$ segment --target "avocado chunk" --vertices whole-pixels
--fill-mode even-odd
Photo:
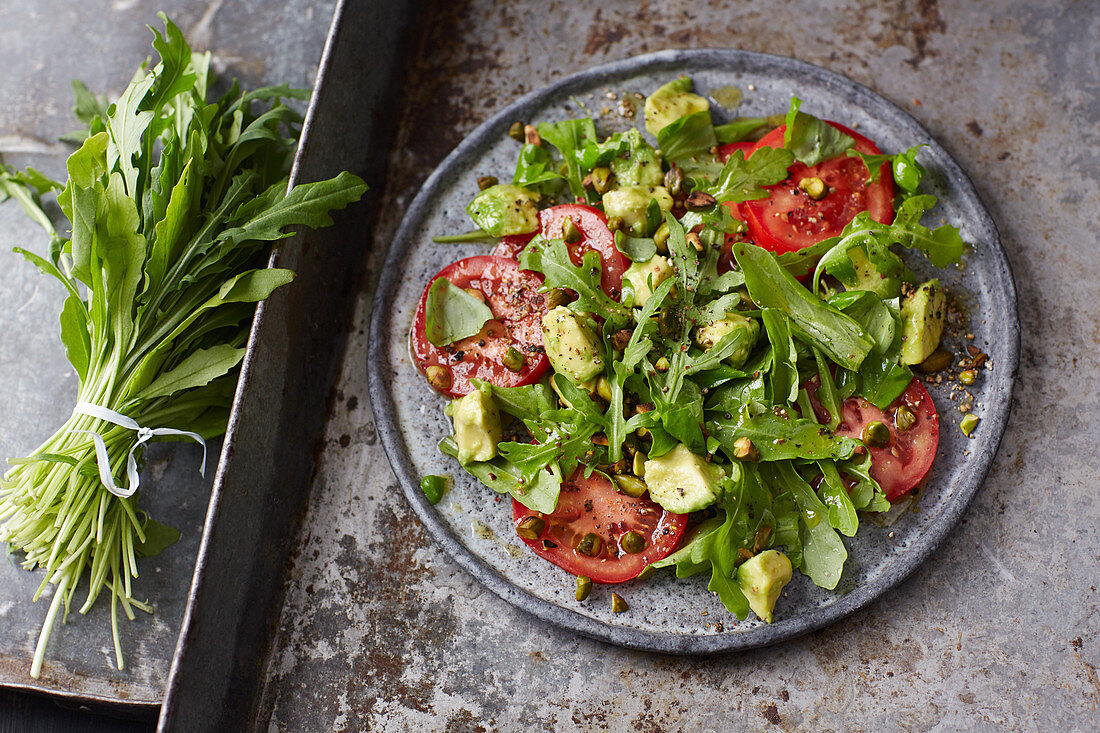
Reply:
[[[576,384],[587,382],[601,373],[604,368],[604,362],[599,349],[595,335],[582,318],[565,306],[557,306],[546,313],[542,320],[545,351],[554,370],[565,375]]]
[[[634,307],[642,307],[658,285],[673,274],[673,270],[667,259],[660,255],[655,255],[646,262],[635,262],[624,272],[623,279],[631,284],[634,294]]]
[[[663,182],[664,176],[662,169],[660,154],[643,139],[639,130],[632,128],[622,135],[628,147],[628,153],[626,157],[617,156],[611,160],[610,166],[616,180],[620,186],[658,186]]]
[[[869,259],[861,246],[850,248],[847,253],[855,273],[855,279],[853,283],[843,283],[847,286],[852,285],[849,289],[870,291],[882,298],[894,298],[899,296],[901,291],[901,279],[895,275],[890,275],[880,272],[873,262]]]
[[[458,459],[463,465],[477,461],[487,461],[497,456],[497,445],[502,439],[501,419],[495,402],[491,394],[480,390],[475,390],[469,394],[452,402],[448,407],[448,411],[452,418],[454,427],[454,438],[458,448]]]
[[[496,237],[529,233],[539,230],[538,210],[536,205],[540,197],[538,193],[525,188],[509,184],[498,184],[483,190],[468,204],[466,211],[475,224],[490,235]]]
[[[674,449],[657,458],[651,458],[644,463],[644,475],[651,499],[672,513],[688,513],[701,510],[714,503],[722,489],[722,482],[726,475],[722,467],[707,462],[705,458],[693,453],[684,444],[678,444]]]
[[[754,556],[738,567],[737,576],[738,583],[753,612],[768,624],[773,621],[773,609],[782,590],[792,577],[792,564],[785,554],[777,550],[769,549]]]
[[[636,236],[646,236],[646,212],[651,200],[656,200],[662,211],[670,211],[674,201],[664,186],[639,186],[626,186],[609,191],[603,195],[602,200],[605,212],[609,220],[616,218],[620,220],[623,228],[628,230]]]
[[[684,116],[709,109],[709,102],[703,97],[694,93],[691,78],[681,77],[662,86],[646,99],[644,111],[647,132],[656,136],[661,129]]]
[[[938,347],[943,333],[946,315],[946,297],[942,287],[937,279],[932,279],[923,284],[903,302],[901,311],[902,319],[902,340],[900,354],[902,363],[909,365],[919,364],[929,357]]]
[[[731,334],[735,334],[731,339],[732,350],[723,360],[735,368],[744,364],[756,343],[761,328],[757,321],[737,313],[729,313],[724,317],[696,329],[695,336],[696,343],[705,350],[710,350]]]

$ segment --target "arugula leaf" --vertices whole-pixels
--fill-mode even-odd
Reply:
[[[655,255],[657,250],[654,239],[650,237],[633,237],[625,235],[621,230],[615,232],[615,238],[616,248],[625,255],[633,262],[647,262]]]
[[[736,203],[768,197],[768,192],[761,187],[775,184],[787,178],[787,170],[793,161],[791,153],[783,149],[761,148],[746,161],[741,151],[735,151],[714,178],[713,182],[704,182],[698,188],[716,198],[716,203],[711,211],[689,211],[681,219],[684,229],[689,230],[700,224],[706,224],[710,229],[724,233],[731,233],[742,230],[740,226],[733,228],[727,223],[734,218],[724,203]]]
[[[857,484],[847,491],[854,507],[859,511],[878,512],[888,512],[893,505],[885,497],[885,495],[877,481],[870,475],[871,459],[869,453],[857,458],[837,463],[837,469],[845,475],[857,480]]]
[[[786,117],[786,125],[784,133],[784,148],[792,152],[796,160],[808,166],[814,166],[822,162],[839,156],[854,145],[854,139],[826,122],[800,111],[801,100],[794,96],[791,101],[790,109]]]
[[[772,308],[764,308],[761,312],[761,320],[768,335],[768,340],[772,346],[772,364],[769,376],[772,400],[776,403],[791,403],[795,401],[799,383],[797,363],[797,354],[793,338],[791,334],[789,321],[783,312]]]
[[[822,302],[809,292],[786,270],[779,265],[774,255],[756,246],[745,243],[733,243],[732,251],[744,276],[750,296],[761,308],[774,308],[784,312],[789,318],[796,335],[810,345],[818,347],[835,362],[850,369],[858,369],[874,344],[862,331],[858,323],[848,316]]]
[[[866,154],[854,148],[847,150],[847,156],[860,158],[868,171],[868,182],[875,182],[881,177],[883,166],[888,165],[887,170],[892,172],[893,181],[906,192],[912,193],[916,191],[925,172],[923,167],[915,159],[920,150],[926,144],[919,144],[897,154]]]
[[[663,305],[676,282],[670,278],[659,284],[641,309],[635,314],[636,324],[626,345],[621,359],[609,360],[611,364],[609,383],[612,396],[606,415],[606,435],[609,441],[608,452],[609,461],[613,463],[622,458],[622,444],[628,431],[649,425],[641,425],[641,416],[631,424],[624,416],[624,387],[628,379],[634,375],[636,369],[653,347],[653,338],[656,328],[651,319]],[[605,341],[615,325],[608,320],[605,324]]]
[[[723,145],[746,140],[767,125],[767,120],[763,118],[738,118],[726,124],[715,126],[714,131],[718,143]]]
[[[796,275],[813,254],[821,255],[814,275],[813,290],[817,291],[822,273],[836,271],[845,260],[850,260],[849,249],[863,245],[870,260],[887,273],[896,273],[904,279],[912,279],[907,269],[888,248],[893,243],[922,251],[932,264],[938,267],[946,267],[961,260],[966,248],[957,228],[946,224],[931,230],[919,223],[926,211],[937,203],[935,197],[928,195],[915,195],[906,199],[898,208],[892,224],[882,224],[871,218],[868,212],[859,212],[846,227],[840,237],[828,239],[810,248],[815,251],[797,259],[787,259],[786,263]]]
[[[574,266],[564,241],[560,239],[546,240],[536,236],[520,255],[520,263],[523,268],[544,274],[546,288],[567,288],[577,292],[578,298],[570,306],[574,311],[628,317],[626,308],[610,298],[603,290],[601,284],[602,265],[599,254],[591,250],[585,253],[580,266]]]
[[[711,517],[690,530],[681,541],[680,548],[663,559],[647,566],[656,569],[670,567],[675,568],[677,578],[687,578],[711,568],[710,556],[713,552],[713,547],[718,531],[724,523],[724,517]]]
[[[543,194],[549,194],[564,177],[554,170],[552,156],[546,148],[525,143],[518,158],[512,184],[518,186],[537,190]]]
[[[759,452],[761,461],[780,461],[794,459],[842,459],[851,457],[862,445],[858,440],[833,434],[810,418],[791,418],[767,412],[753,417],[713,417],[707,421],[708,429],[713,428],[712,434],[727,451],[732,455],[737,438],[748,437]]]
[[[898,207],[893,224],[889,228],[890,236],[903,246],[921,250],[935,267],[944,268],[959,262],[966,249],[966,244],[961,238],[958,228],[945,224],[931,230],[919,223],[924,213],[935,205],[936,201],[935,197],[930,195],[917,195],[907,199]]]
[[[760,469],[762,479],[774,487],[780,488],[793,497],[801,512],[799,533],[802,547],[801,570],[809,576],[814,583],[820,587],[833,590],[839,582],[847,556],[846,550],[839,536],[828,520],[828,509],[805,480],[801,477],[788,461],[772,464],[762,465]]]
[[[707,454],[706,445],[703,429],[704,419],[702,394],[700,388],[691,380],[685,379],[680,382],[679,393],[673,398],[666,400],[662,394],[659,398],[659,412],[662,426],[668,434],[688,447],[693,453]]]
[[[787,177],[787,170],[793,162],[792,154],[788,150],[772,148],[761,148],[746,160],[740,150],[734,152],[726,162],[714,183],[705,190],[710,193],[720,202],[731,202],[738,203],[767,197],[770,193],[761,187],[778,183]]]
[[[500,387],[479,379],[473,379],[472,382],[478,389],[490,391],[498,407],[506,413],[523,421],[530,426],[543,421],[543,416],[557,408],[557,400],[551,388],[543,382],[513,387]]]
[[[564,177],[574,198],[589,200],[588,203],[596,203],[591,193],[584,189],[583,180],[587,172],[581,165],[579,154],[584,152],[589,145],[598,145],[598,140],[593,121],[587,118],[568,120],[555,123],[540,122],[537,126],[537,132],[542,140],[549,143],[558,150],[566,166],[566,173]]]
[[[712,123],[709,110],[702,110],[681,117],[660,129],[657,134],[658,145],[666,159],[683,167],[688,167],[694,158],[706,155],[718,143]]]
[[[898,299],[881,300],[866,291],[850,291],[834,297],[829,301],[862,324],[864,329],[875,341],[875,347],[856,375],[844,375],[842,379],[855,385],[854,391],[881,409],[885,409],[902,394],[914,377],[911,370],[899,362],[901,342],[901,317]]]
[[[824,460],[817,462],[817,467],[822,473],[823,478],[820,490],[821,497],[828,509],[828,517],[830,525],[844,535],[850,537],[854,536],[858,529],[858,518],[856,510],[840,475],[835,462]]]
[[[508,494],[525,506],[535,511],[551,514],[555,509],[562,479],[560,475],[545,471],[538,472],[530,482],[521,470],[505,458],[499,456],[489,461],[466,463],[462,468],[497,493]],[[441,452],[457,459],[459,450],[452,437],[448,436],[440,441],[438,447]]]
[[[430,285],[425,302],[425,323],[428,340],[435,346],[441,347],[478,334],[487,322],[493,318],[492,310],[480,299],[460,288],[454,286],[445,278],[439,277]]]

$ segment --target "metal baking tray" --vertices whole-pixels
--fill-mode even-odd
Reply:
[[[162,711],[161,727],[175,730],[234,729],[250,707],[279,603],[288,556],[309,489],[319,435],[327,415],[331,377],[341,355],[351,307],[369,247],[367,234],[379,192],[393,118],[384,113],[400,69],[399,54],[413,10],[403,2],[337,1],[292,175],[293,183],[327,178],[348,169],[372,185],[366,200],[334,215],[335,226],[286,239],[270,263],[297,271],[296,282],[258,308],[225,440],[211,443],[205,480],[197,472],[202,449],[181,444],[149,446],[146,471],[158,486],[144,497],[142,507],[182,529],[182,540],[166,552],[141,564],[134,594],[152,599],[156,613],[120,623],[126,668],[114,670],[108,604],[98,603],[87,616],[54,626],[41,679],[30,679],[29,667],[52,587],[37,604],[28,601],[43,578],[20,568],[14,555],[0,570],[0,687],[27,690],[118,715],[152,720]],[[39,275],[31,266],[12,262],[0,298],[15,316],[5,324],[4,352],[38,356],[5,366],[18,372],[0,390],[10,408],[2,419],[3,434],[38,440],[63,422],[71,405],[53,395],[75,393],[75,377],[66,363],[57,360],[54,330],[42,326],[56,322],[56,304],[38,293]],[[39,241],[41,235],[12,204],[2,211],[7,241]],[[295,32],[290,24],[265,36],[274,46],[263,53],[277,55],[279,37]],[[14,455],[34,447],[5,443],[2,447]],[[66,151],[58,146],[37,151],[55,158]],[[358,41],[369,36],[377,42],[368,46]],[[42,162],[30,163],[62,175]]]
[[[395,117],[385,114],[400,79],[402,50],[415,9],[400,1],[341,0],[334,16],[291,178],[292,183],[324,179],[347,169],[363,177],[372,188],[363,203],[335,215],[335,226],[293,237],[273,256],[271,264],[295,270],[296,282],[260,305],[254,322],[204,528],[198,559],[159,721],[159,730],[205,731],[242,729],[253,716],[267,652],[278,615],[290,551],[307,499],[323,426],[330,409],[332,379],[342,353],[352,304],[372,242],[368,233],[379,195]]]

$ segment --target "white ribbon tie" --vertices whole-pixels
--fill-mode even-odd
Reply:
[[[70,432],[91,435],[95,447],[100,478],[105,487],[114,495],[124,498],[132,496],[139,489],[140,481],[135,452],[144,444],[156,436],[183,436],[193,439],[203,446],[203,457],[199,472],[204,478],[207,453],[207,446],[205,441],[198,433],[170,428],[150,428],[141,426],[133,419],[116,411],[87,402],[78,402],[74,409],[74,413],[90,416],[136,432],[138,439],[127,455],[126,468],[129,487],[125,490],[115,483],[104,438],[99,433],[89,430],[74,430]]]

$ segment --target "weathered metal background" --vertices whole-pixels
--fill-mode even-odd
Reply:
[[[843,73],[878,90],[911,111],[965,166],[998,222],[1017,275],[1025,331],[1023,367],[1010,427],[994,470],[957,531],[926,566],[880,602],[831,628],[768,650],[698,659],[629,652],[561,632],[507,606],[448,561],[426,536],[402,499],[379,445],[366,396],[364,362],[371,357],[364,336],[373,283],[360,294],[354,331],[332,399],[321,459],[288,581],[280,628],[267,666],[257,728],[275,730],[722,730],[778,727],[789,730],[1094,729],[1100,703],[1097,579],[1100,509],[1093,498],[1100,467],[1100,314],[1097,259],[1099,85],[1095,45],[1100,22],[1089,4],[855,2],[827,9],[809,0],[767,3],[475,2],[434,3],[426,12],[410,64],[375,242],[387,240],[423,178],[469,130],[516,96],[591,64],[667,47],[726,46],[790,55]],[[369,271],[375,274],[383,252],[375,250]]]
[[[959,529],[929,564],[881,602],[839,625],[780,647],[734,656],[688,659],[634,653],[573,637],[513,610],[451,564],[423,533],[402,499],[378,444],[366,395],[364,336],[374,281],[360,293],[351,340],[335,387],[305,522],[296,542],[275,646],[263,670],[238,670],[237,702],[258,679],[263,695],[231,712],[241,721],[258,702],[254,727],[275,730],[698,730],[761,729],[814,730],[1047,729],[1092,730],[1100,710],[1100,617],[1096,594],[1100,509],[1093,497],[1100,468],[1100,325],[1098,245],[1098,15],[1090,2],[893,2],[866,0],[828,6],[809,0],[778,2],[566,2],[437,0],[425,9],[414,52],[400,56],[410,75],[400,104],[391,109],[400,134],[390,153],[382,214],[371,239],[386,242],[420,182],[467,132],[514,97],[589,65],[667,47],[727,46],[794,56],[849,75],[908,108],[964,164],[996,218],[1016,271],[1025,330],[1024,362],[1011,425],[993,472]],[[136,60],[148,54],[148,35],[130,30],[165,8],[197,44],[214,50],[231,72],[247,81],[310,84],[335,2],[175,0],[78,4],[47,0],[32,4],[0,2],[0,131],[11,162],[61,174],[65,152],[50,141],[70,127],[66,83],[75,74],[100,91],[119,92]],[[66,416],[75,386],[55,337],[59,294],[33,288],[38,276],[12,258],[0,277],[0,399],[0,450],[16,455],[32,447]],[[104,652],[95,651],[96,673],[154,696],[169,672],[166,655],[134,642],[143,671],[110,676]],[[80,647],[107,648],[94,617],[66,627],[74,644],[51,644],[59,670],[77,666]],[[11,207],[0,207],[3,246],[36,236]],[[158,485],[174,486],[198,458],[185,449],[174,456]],[[34,647],[28,625],[14,639],[0,634],[1,652],[25,658]],[[0,616],[11,614],[27,597],[6,575],[0,588]],[[203,510],[198,508],[174,551],[193,559]],[[174,641],[182,600],[174,614],[163,600],[157,612]],[[363,145],[353,130],[337,130],[331,145]],[[209,484],[180,492],[202,508]],[[354,6],[368,27],[378,14],[366,0]],[[352,45],[380,44],[369,31]],[[178,600],[186,593],[187,579],[174,581]]]

